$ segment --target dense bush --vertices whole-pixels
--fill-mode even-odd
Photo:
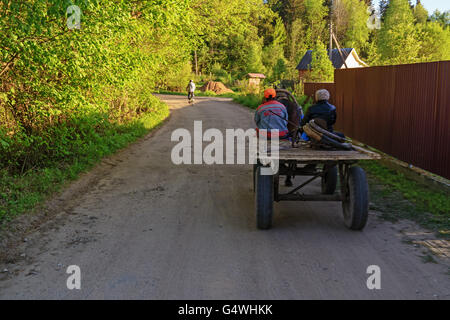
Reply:
[[[160,107],[155,105],[156,101],[151,98],[151,91],[158,82],[164,82],[167,74],[176,74],[186,66],[190,52],[189,42],[185,40],[184,25],[188,23],[183,12],[186,8],[186,3],[174,1],[164,2],[159,1],[127,2],[88,0],[79,3],[81,13],[79,29],[69,27],[76,15],[70,11],[66,16],[66,10],[72,2],[60,0],[53,1],[43,0],[25,1],[1,0],[0,5],[0,61],[1,65],[0,104],[0,168],[7,169],[12,172],[22,172],[73,156],[83,151],[84,143],[91,142],[106,132],[110,126],[119,125],[132,121],[147,113],[157,112]],[[180,38],[187,45],[179,46]]]
[[[160,83],[167,83],[168,75],[179,73],[190,59],[191,45],[186,35],[190,17],[185,14],[187,3],[183,1],[164,1],[154,0],[137,2],[105,0],[84,0],[76,3],[81,11],[79,27],[72,28],[78,23],[75,11],[67,10],[73,2],[64,0],[0,0],[0,219],[31,207],[62,181],[73,176],[102,157],[124,146],[161,122],[168,114],[168,108],[152,95],[153,89]]]
[[[233,96],[233,101],[244,105],[252,109],[256,109],[259,105],[263,103],[262,100],[262,95],[254,94],[248,93],[250,94],[237,94]],[[312,105],[312,99],[309,97],[305,95],[296,98],[297,101],[302,108],[305,113],[307,109],[307,108]]]
[[[241,95],[236,95],[232,100],[236,102],[244,105],[252,109],[256,109],[262,102],[262,96],[254,94],[239,94]]]

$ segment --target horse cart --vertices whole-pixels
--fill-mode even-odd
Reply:
[[[342,206],[345,225],[352,230],[362,230],[365,226],[368,218],[369,204],[369,193],[366,175],[363,169],[355,164],[360,160],[371,160],[381,158],[378,154],[357,146],[353,146],[353,150],[349,151],[335,150],[315,150],[307,143],[300,143],[299,147],[282,149],[278,151],[279,171],[272,175],[262,175],[264,159],[259,156],[257,162],[254,166],[254,181],[255,205],[257,225],[258,229],[271,229],[273,217],[273,203],[283,201],[337,201],[342,202]],[[280,192],[280,180],[281,176],[309,176],[307,180],[285,192]],[[318,178],[321,178],[321,194],[304,194],[300,192],[303,188]],[[339,191],[335,191],[339,183]]]
[[[273,217],[273,203],[283,201],[341,201],[345,225],[352,230],[362,230],[367,223],[369,207],[369,193],[366,175],[363,169],[355,164],[360,160],[370,160],[379,159],[380,155],[363,148],[347,143],[347,139],[335,135],[324,130],[311,121],[308,125],[303,127],[307,132],[309,136],[313,135],[317,139],[327,143],[329,147],[321,148],[319,143],[298,140],[290,142],[291,146],[285,145],[279,147],[277,158],[279,170],[271,175],[261,174],[268,160],[273,160],[273,156],[269,154],[259,154],[257,163],[254,167],[253,173],[257,227],[261,229],[271,229]],[[277,97],[281,97],[280,101],[288,107],[289,119],[295,119],[288,122],[288,128],[290,132],[294,132],[294,136],[298,136],[298,122],[303,113],[301,108],[291,93],[282,89],[277,89]],[[310,177],[287,192],[280,192],[280,180],[283,176],[287,177],[304,176]],[[321,194],[306,194],[299,192],[319,177],[321,181]],[[340,150],[338,146],[342,147],[347,150]],[[339,185],[339,191],[335,191]]]

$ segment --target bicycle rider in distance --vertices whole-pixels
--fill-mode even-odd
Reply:
[[[194,84],[193,80],[190,80],[189,84],[187,85],[186,89],[188,92],[188,99],[189,103],[193,101],[194,97],[194,93],[196,88],[195,82]]]

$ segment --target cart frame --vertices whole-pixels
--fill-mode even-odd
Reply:
[[[314,150],[310,148],[308,144],[304,144],[297,148],[292,148],[279,151],[279,169],[277,173],[271,176],[264,176],[260,174],[261,160],[271,156],[259,157],[253,171],[254,176],[255,206],[258,229],[268,229],[272,227],[273,202],[288,201],[342,201],[345,225],[352,230],[362,230],[366,225],[368,214],[369,194],[366,176],[364,170],[360,167],[355,165],[360,160],[368,160],[379,159],[380,155],[363,148],[355,146],[353,151]],[[311,176],[311,178],[286,192],[280,194],[280,176]],[[318,178],[322,179],[322,194],[302,194],[298,192]],[[335,192],[338,179],[340,186],[339,192]]]

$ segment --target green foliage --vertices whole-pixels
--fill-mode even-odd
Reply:
[[[228,86],[232,85],[233,81],[233,79],[232,75],[222,68],[222,67],[219,63],[215,63],[212,67],[211,72],[213,76],[214,77],[210,80],[222,82],[227,86]]]
[[[186,87],[190,80],[195,78],[195,77],[192,71],[192,65],[190,62],[186,62],[180,70],[176,69],[172,70],[166,75],[166,79],[167,83],[165,87],[169,90],[181,92],[186,92]]]
[[[244,57],[243,64],[244,68],[238,73],[241,77],[248,73],[264,73],[266,70],[262,60],[262,40],[251,42],[246,46],[245,51],[248,53]]]
[[[275,25],[273,35],[273,39],[272,44],[273,46],[281,48],[283,50],[286,43],[287,36],[286,34],[286,30],[282,20],[280,17],[277,17],[275,21]]]
[[[428,12],[419,1],[416,6],[414,8],[414,16],[416,23],[420,23],[423,24],[427,22],[429,14],[428,13]]]
[[[391,0],[385,14],[385,20],[378,35],[378,51],[382,64],[398,64],[413,63],[418,61],[417,57],[420,49],[420,44],[417,38],[417,31],[414,25],[414,17],[409,4],[408,0]]]
[[[23,171],[41,166],[41,158],[53,158],[54,152],[63,158],[51,138],[61,138],[60,143],[67,143],[66,135],[75,134],[71,129],[83,124],[73,120],[73,115],[101,115],[112,122],[124,123],[150,110],[149,90],[157,84],[167,82],[167,75],[179,72],[186,64],[190,54],[189,46],[179,46],[179,41],[184,41],[184,24],[190,23],[185,14],[186,4],[176,2],[144,1],[139,4],[112,1],[108,3],[91,0],[80,3],[80,7],[83,12],[80,29],[69,29],[65,23],[67,2],[38,0],[32,2],[3,0],[0,4],[0,59],[2,75],[0,89],[0,124],[9,139],[14,142],[7,151],[9,160],[1,162],[0,167],[13,171]],[[28,151],[27,146],[39,147],[43,150]]]
[[[251,94],[238,94],[234,95],[233,100],[234,101],[252,109],[255,109],[264,102],[261,95],[253,94],[249,93]],[[307,108],[312,105],[312,99],[305,95],[301,95],[303,96],[295,96],[297,101],[302,107],[304,112],[306,112]]]
[[[433,25],[428,25],[430,21],[439,23],[446,30],[450,24],[450,11],[442,13],[436,10],[429,18],[427,12],[419,1],[415,7],[410,5],[411,1],[405,0],[378,1],[381,11],[382,29],[369,30],[367,23],[370,14],[366,7],[376,3],[369,0],[338,0],[330,1],[308,0],[269,0],[268,4],[283,20],[287,33],[285,52],[286,63],[288,67],[287,76],[292,79],[296,77],[295,67],[301,59],[306,51],[315,47],[317,39],[322,39],[323,44],[328,47],[329,41],[328,27],[329,15],[331,11],[334,28],[334,34],[342,47],[355,48],[362,59],[373,65],[388,65],[431,61],[448,59],[445,53],[449,50],[444,34]],[[263,40],[266,45],[263,52],[269,52],[270,42]]]
[[[447,28],[449,25],[450,27],[450,11],[440,12],[439,10],[435,10],[431,16],[430,15],[430,20],[434,22],[438,22],[442,27]]]
[[[49,195],[58,190],[63,185],[65,181],[77,178],[78,174],[88,169],[102,158],[115,152],[159,125],[169,114],[168,107],[149,93],[147,98],[152,107],[150,111],[122,124],[110,121],[107,114],[95,114],[75,115],[63,126],[53,127],[37,136],[6,137],[9,147],[2,144],[3,148],[0,153],[2,164],[5,158],[11,164],[11,156],[20,154],[27,157],[29,161],[39,166],[31,170],[21,173],[12,174],[6,168],[0,169],[0,224],[19,214],[32,209]],[[5,135],[0,140],[4,141]]]
[[[252,94],[240,94],[242,95],[237,95],[233,98],[233,102],[234,101],[248,107],[252,109],[256,109],[261,103],[262,105],[262,99],[260,95]]]
[[[306,11],[305,13],[306,33],[306,43],[309,48],[314,47],[316,43],[317,39],[324,39],[327,32],[326,27],[326,22],[325,18],[328,12],[328,8],[323,1],[317,0],[305,0],[304,3]]]
[[[307,111],[309,107],[313,105],[313,99],[310,97],[306,95],[295,95],[297,101],[302,107],[302,108],[304,115]]]
[[[271,44],[264,48],[263,55],[263,63],[266,68],[266,72],[267,80],[272,83],[281,80],[285,75],[287,71],[287,62],[285,58],[285,53],[284,48],[286,44],[286,31],[282,19],[278,17],[275,24],[273,40]]]
[[[304,29],[304,25],[301,19],[295,19],[288,27],[288,36],[286,48],[286,55],[288,62],[288,70],[289,78],[292,79],[297,78],[298,74],[296,68],[307,49],[306,41],[303,30]]]
[[[362,1],[358,0],[341,0],[344,4],[347,15],[347,20],[345,33],[344,37],[342,41],[345,47],[351,48],[355,48],[357,52],[361,52],[361,49],[367,46],[367,42],[369,38],[369,30],[367,26],[367,22],[369,18],[369,13],[367,12],[367,8],[366,4]]]
[[[79,29],[69,29],[65,22],[73,18],[73,13],[66,14],[66,9],[72,2],[60,0],[49,1],[43,0],[26,1],[0,0],[0,169],[2,173],[0,205],[0,216],[10,216],[27,209],[51,191],[53,185],[73,176],[103,156],[122,147],[162,121],[168,114],[168,109],[152,96],[152,89],[158,84],[167,84],[168,75],[180,72],[189,60],[191,44],[186,36],[186,29],[190,22],[190,16],[186,14],[187,2],[142,1],[138,3],[127,2],[87,0],[78,2],[82,13]]]
[[[318,39],[312,53],[311,70],[307,75],[307,80],[311,82],[332,82],[334,78],[334,68],[329,58],[328,53],[325,47],[322,42]]]
[[[412,10],[407,0],[392,0],[385,14],[385,21],[380,32],[374,35],[375,44],[370,44],[368,49],[369,55],[369,63],[376,65],[385,65],[446,60],[450,58],[450,32],[445,23],[445,16],[436,11],[427,22],[428,14],[419,2]]]
[[[335,34],[338,40],[343,46],[356,49],[358,53],[361,53],[361,49],[365,48],[368,43],[370,30],[367,26],[367,23],[369,16],[366,3],[360,0],[335,0],[333,3],[333,16],[332,16]]]
[[[287,72],[287,63],[285,58],[280,56],[273,67],[272,74],[272,79],[275,81],[282,80]]]
[[[265,72],[261,61],[262,49],[265,40],[259,34],[264,34],[268,37],[274,34],[265,31],[273,28],[270,23],[275,15],[262,1],[254,0],[215,0],[211,1],[193,0],[189,2],[194,16],[191,28],[195,36],[200,72],[209,73],[214,63],[219,63],[224,70],[240,78],[248,72]]]
[[[430,22],[418,25],[418,39],[421,44],[421,48],[418,57],[421,62],[430,62],[435,61],[450,60],[450,28],[444,29],[439,23],[435,22]]]

